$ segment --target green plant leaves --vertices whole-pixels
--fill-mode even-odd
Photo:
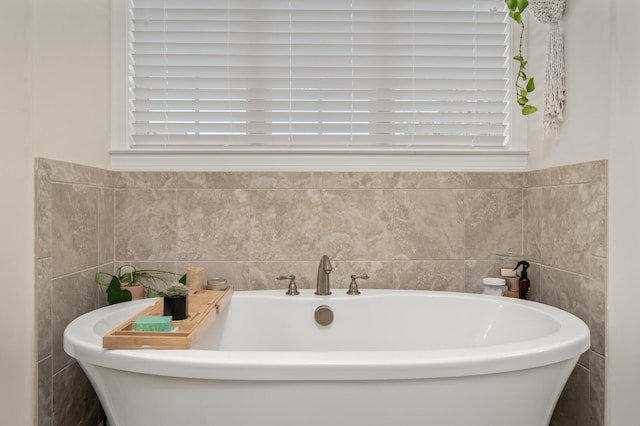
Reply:
[[[528,0],[505,0],[505,3],[509,10],[509,16],[521,27],[520,36],[519,50],[517,55],[513,56],[513,60],[517,62],[519,66],[516,76],[515,87],[515,91],[517,95],[517,104],[522,107],[522,115],[528,115],[532,114],[537,111],[537,107],[530,105],[528,95],[535,90],[535,85],[534,78],[527,75],[526,70],[527,62],[522,55],[522,45],[525,26],[522,18],[522,14],[527,8],[529,4]]]
[[[526,88],[527,92],[532,92],[536,89],[535,88],[534,78],[533,77],[529,79]]]
[[[108,304],[119,303],[132,300],[132,296],[130,291],[125,287],[133,283],[139,282],[145,286],[147,293],[147,297],[162,296],[163,292],[153,288],[154,283],[163,287],[169,286],[167,285],[180,275],[173,272],[150,269],[139,270],[131,265],[124,265],[119,268],[116,275],[104,272],[97,272],[95,276],[95,282],[100,285],[107,288],[106,293]],[[186,285],[186,274],[183,274],[178,281],[182,284]]]
[[[523,12],[528,6],[528,0],[517,0],[517,7],[520,12]]]
[[[113,276],[113,277],[106,291],[107,295],[107,302],[109,305],[123,302],[132,300],[132,295],[130,291],[125,288],[121,288],[122,284],[118,276]]]

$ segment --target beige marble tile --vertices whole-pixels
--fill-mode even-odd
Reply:
[[[53,275],[55,277],[91,267],[96,265],[98,258],[98,229],[97,218],[98,196],[99,188],[81,185],[59,184],[52,184],[52,241]]]
[[[498,253],[522,253],[522,233],[523,221],[522,190],[465,190],[465,259],[485,260],[494,259]]]
[[[465,262],[461,260],[457,261],[412,261],[404,262],[396,261],[393,265],[393,276],[394,288],[422,290],[447,291],[460,292],[465,291]]]
[[[249,258],[251,239],[251,206],[249,192],[245,190],[178,190],[177,195],[177,244],[176,253],[179,260],[209,261],[220,260],[245,260]]]
[[[559,185],[562,181],[561,177],[562,173],[559,167],[552,167],[554,168],[543,169],[530,171],[524,174],[524,188],[533,188],[556,185]]]
[[[114,172],[107,170],[92,167],[78,164],[59,161],[55,160],[40,158],[38,161],[38,166],[44,169],[52,182],[61,183],[69,183],[89,185],[94,186],[113,187]]]
[[[564,184],[589,183],[599,181],[605,174],[607,160],[599,160],[596,161],[581,163],[560,167],[562,177],[560,183]]]
[[[551,420],[550,426],[578,426],[589,425],[590,412],[589,389],[589,371],[578,365],[572,373],[560,397]]]
[[[283,293],[288,289],[289,280],[276,280],[275,278],[279,276],[284,276],[295,275],[296,279],[296,284],[299,289],[308,289],[316,287],[317,269],[319,264],[320,256],[317,261],[285,261],[263,262],[248,262],[249,274],[248,285],[244,285],[238,290],[253,290],[276,289],[282,289]],[[334,277],[330,276],[330,281]]]
[[[76,361],[64,352],[63,345],[63,331],[72,320],[85,313],[98,308],[101,300],[97,297],[98,284],[93,280],[98,269],[89,269],[84,271],[65,276],[53,280],[51,297],[52,305],[52,357],[54,374]]]
[[[464,291],[470,293],[482,293],[482,282],[483,278],[492,277],[499,277],[500,271],[500,262],[496,260],[466,260],[464,263]]]
[[[120,189],[168,189],[177,187],[178,176],[188,176],[188,173],[164,172],[136,172],[122,171],[116,173],[114,180],[114,187]]]
[[[391,258],[393,199],[393,192],[389,190],[325,190],[322,195],[322,229],[326,231],[323,237],[322,252],[337,260],[387,260]]]
[[[119,261],[113,265],[113,274],[118,273],[118,268],[132,266],[138,270],[142,270],[144,269],[165,271],[182,275],[187,272],[185,267],[180,268],[177,261],[144,261],[129,259],[131,260],[123,260]],[[101,271],[109,272],[108,266],[104,268],[100,268]]]
[[[579,356],[579,358],[577,364],[587,369],[589,369],[590,365],[591,351],[587,350]]]
[[[52,426],[53,407],[52,404],[53,399],[52,376],[52,364],[51,355],[37,363],[37,426]]]
[[[177,199],[176,190],[138,190],[122,189],[116,191],[116,260],[134,260],[138,261],[153,260],[172,260],[176,258],[177,236]]]
[[[523,191],[523,255],[531,262],[542,262],[544,226],[544,219],[546,212],[543,202],[543,188],[535,188],[533,189],[527,189]]]
[[[42,166],[42,160],[38,159],[35,172],[36,195],[35,204],[35,258],[39,259],[52,256],[52,229],[53,193],[52,184],[49,178],[47,168]]]
[[[464,190],[395,190],[395,199],[393,237],[394,245],[394,260],[447,260],[464,258]]]
[[[176,174],[175,184],[177,188],[186,189],[247,189],[251,187],[250,183],[251,179],[251,173],[239,172],[182,172]]]
[[[251,210],[251,240],[250,259],[257,261],[274,260],[309,260],[321,257],[322,240],[326,231],[321,228],[322,216],[322,192],[318,190],[250,190]]]
[[[326,172],[317,174],[321,188],[328,189],[381,189],[392,188],[396,180],[396,174],[388,172]]]
[[[54,425],[97,425],[101,420],[102,415],[99,400],[88,379],[78,364],[75,362],[63,370],[55,374],[52,381],[53,397],[52,399],[53,413],[52,417]]]
[[[316,189],[320,187],[320,177],[317,173],[305,172],[263,172],[259,173],[249,173],[248,176],[250,188],[259,189]]]
[[[600,180],[591,184],[589,188],[591,192],[588,213],[590,222],[591,250],[591,255],[603,257],[608,257],[608,183],[606,177]]]
[[[508,172],[472,172],[464,174],[465,178],[465,187],[468,189],[519,189],[523,188],[524,180],[524,173]]]
[[[320,185],[320,178],[317,173],[307,172],[184,172],[175,174],[175,179],[170,183],[178,188],[189,189],[317,189]]]
[[[606,358],[592,352],[591,357],[590,382],[590,390],[589,394],[590,398],[590,421],[589,426],[605,426],[605,370]]]
[[[531,188],[536,187],[574,184],[595,182],[606,176],[607,170],[607,160],[599,160],[597,161],[589,162],[538,170],[527,172],[524,177],[525,187]]]
[[[590,185],[572,185],[568,186],[543,188],[543,208],[541,250],[541,263],[568,271],[588,275],[591,239],[591,221],[588,214],[591,195]]]
[[[360,290],[371,289],[379,289],[402,288],[404,287],[397,287],[393,280],[393,271],[395,263],[379,261],[343,261],[337,260],[333,262],[333,271],[331,275],[331,285],[333,289],[341,289],[334,294],[344,294],[349,287],[351,280],[351,275],[368,275],[369,279],[361,279],[357,280],[358,286]],[[314,277],[313,286],[315,288],[317,273]],[[318,266],[316,263],[316,271]]]
[[[52,267],[52,258],[36,259],[35,271],[36,270],[35,292],[36,306],[36,330],[37,362],[51,356],[52,350]]]
[[[589,305],[590,281],[587,276],[579,275],[542,266],[540,269],[540,278],[541,284],[540,300],[541,302],[567,311],[575,315],[586,323],[589,324]]]
[[[606,318],[607,314],[606,309],[607,303],[608,273],[607,258],[591,257],[591,270],[590,277],[591,281],[590,292],[590,310],[589,325],[591,333],[591,350],[601,355],[606,355]]]
[[[102,264],[114,262],[115,258],[115,194],[113,188],[98,188],[98,195],[97,220],[98,231],[98,255],[97,264]]]
[[[461,172],[404,172],[396,174],[396,178],[395,187],[401,189],[464,189],[466,185],[465,174]]]

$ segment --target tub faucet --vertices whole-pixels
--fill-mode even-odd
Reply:
[[[332,266],[329,258],[327,255],[323,255],[320,261],[318,269],[317,278],[316,295],[331,295],[330,286],[329,275],[332,271]]]

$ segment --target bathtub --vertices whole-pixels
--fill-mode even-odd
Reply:
[[[151,299],[123,303],[92,311],[72,321],[64,332],[64,350],[78,361],[95,388],[111,426],[204,425],[246,426],[259,425],[320,425],[547,426],[558,397],[580,354],[589,349],[589,330],[581,320],[564,311],[533,302],[474,294],[397,290],[363,290],[361,295],[349,296],[339,289],[329,296],[315,296],[311,290],[302,290],[300,296],[286,296],[281,290],[235,292],[228,306],[190,350],[103,350],[101,336],[155,301]],[[317,324],[313,313],[319,305],[327,305],[333,311],[333,322],[325,327]]]

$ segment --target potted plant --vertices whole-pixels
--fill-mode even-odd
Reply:
[[[164,290],[164,304],[163,315],[168,316],[172,316],[174,320],[182,320],[187,318],[188,314],[188,294],[189,290],[187,286],[181,283],[176,282]]]
[[[124,265],[119,267],[115,275],[104,272],[96,272],[95,281],[100,285],[106,288],[107,302],[109,305],[137,299],[144,298],[146,292],[150,295],[161,295],[161,291],[157,290],[154,286],[158,286],[167,287],[179,274],[167,271],[148,269],[137,269],[131,265]],[[186,284],[186,275],[183,275],[179,281]]]

